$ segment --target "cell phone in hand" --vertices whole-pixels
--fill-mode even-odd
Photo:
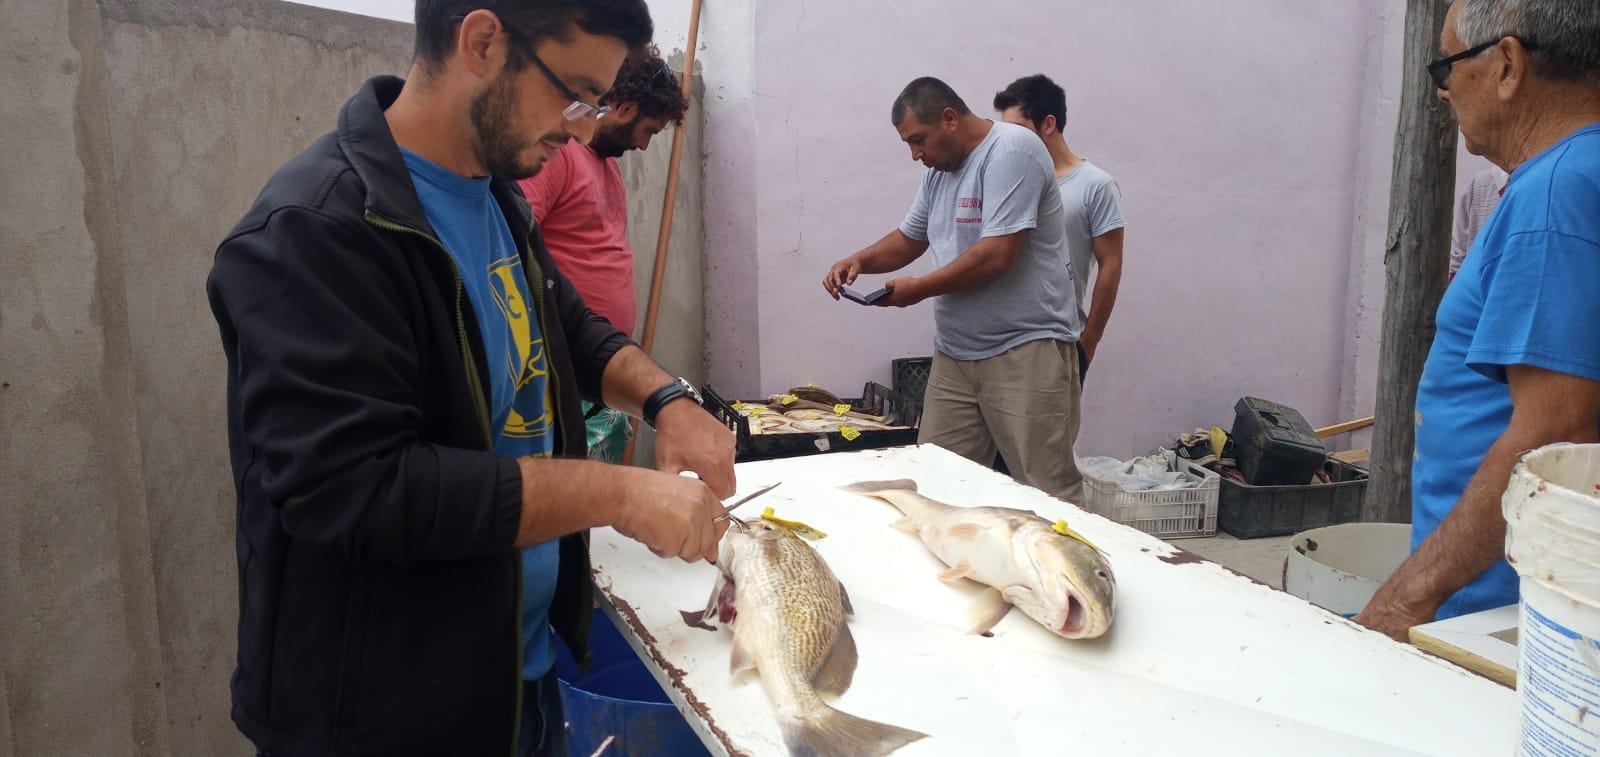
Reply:
[[[863,305],[871,305],[889,294],[890,290],[886,288],[882,288],[869,294],[863,295],[854,291],[847,287],[841,285],[840,290],[840,294],[847,299]]]

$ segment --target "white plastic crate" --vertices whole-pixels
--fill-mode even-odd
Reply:
[[[1172,490],[1127,491],[1114,481],[1101,479],[1084,472],[1085,508],[1095,513],[1161,538],[1170,539],[1214,536],[1217,531],[1217,509],[1221,478],[1215,473],[1188,460],[1174,457],[1171,470],[1184,472],[1188,478],[1202,482],[1195,488]]]

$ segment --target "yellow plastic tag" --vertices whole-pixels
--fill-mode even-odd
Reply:
[[[851,410],[851,405],[844,403],[833,405],[833,411],[838,415],[842,416]]]
[[[1074,530],[1069,528],[1065,520],[1058,520],[1053,524],[1053,530],[1058,533],[1068,537],[1079,541],[1097,551],[1099,551],[1098,547]]]
[[[777,517],[772,507],[766,507],[760,517],[764,520],[791,530],[798,536],[809,541],[814,541],[824,538],[828,535],[802,522],[782,519]]]
[[[789,394],[783,396],[780,400],[781,404],[786,406],[795,403],[798,399],[797,395]]]
[[[841,426],[839,429],[839,433],[848,441],[855,441],[861,434],[861,432],[850,426]]]
[[[756,416],[768,412],[768,408],[757,405],[750,405],[745,408],[749,416]]]

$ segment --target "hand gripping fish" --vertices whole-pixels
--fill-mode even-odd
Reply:
[[[857,662],[857,649],[845,619],[852,611],[845,590],[818,553],[789,529],[765,520],[749,520],[744,528],[728,530],[718,561],[719,575],[702,619],[733,623],[732,674],[752,669],[757,672],[777,712],[784,739],[792,755],[810,757],[886,755],[927,734],[860,718],[832,708],[821,700],[820,694],[840,695],[850,687]]]
[[[927,547],[950,568],[938,576],[949,583],[967,578],[989,586],[973,611],[973,633],[986,633],[1015,606],[1056,635],[1072,639],[1097,637],[1107,632],[1113,621],[1115,601],[1115,577],[1103,553],[1076,534],[1029,511],[995,507],[954,507],[919,494],[912,480],[862,482],[840,488],[846,491],[886,501],[905,515],[894,527],[919,536]]]

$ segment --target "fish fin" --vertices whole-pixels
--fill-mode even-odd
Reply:
[[[839,487],[844,491],[862,495],[871,496],[879,492],[894,491],[908,491],[915,492],[919,490],[915,481],[907,479],[879,481],[863,481]]]
[[[964,562],[949,568],[938,575],[939,579],[947,583],[957,584],[971,577],[972,571],[972,566],[968,563]]]
[[[826,706],[822,710],[804,717],[786,719],[781,726],[785,742],[795,757],[830,757],[836,755],[847,755],[865,757],[880,757],[891,753],[906,745],[927,737],[925,733],[865,719]]]
[[[993,588],[986,588],[969,610],[969,619],[972,624],[971,633],[977,635],[987,633],[1008,614],[1012,606],[1004,597],[1001,592]]]
[[[910,517],[901,517],[892,523],[891,527],[895,529],[914,536],[920,536],[920,529]]]
[[[851,684],[858,661],[858,654],[856,645],[848,625],[841,623],[838,633],[827,655],[813,677],[813,685],[817,692],[836,696],[844,694]]]
[[[728,580],[727,576],[719,570],[709,596],[707,604],[700,620],[701,624],[708,624],[713,618],[717,618],[719,614],[719,598]]]
[[[839,582],[839,588],[842,607],[846,616],[855,614],[848,594],[842,582]]]
[[[730,658],[730,674],[735,677],[747,671],[755,670],[756,666],[755,658],[745,643],[745,636],[735,630],[732,642],[732,650]]]
[[[967,540],[975,539],[981,535],[984,530],[982,526],[977,523],[971,522],[965,522],[953,525],[945,529],[945,533],[952,537]]]

